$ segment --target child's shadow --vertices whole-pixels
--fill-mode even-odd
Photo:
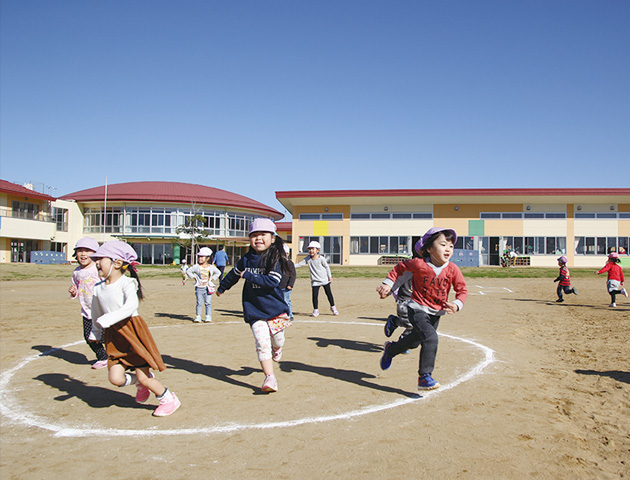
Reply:
[[[587,370],[583,370],[579,369],[574,372],[584,375],[596,375],[608,377],[613,379],[619,382],[622,382],[630,384],[630,372],[622,371],[605,371]]]
[[[193,321],[192,317],[188,315],[175,314],[169,313],[156,312],[154,315],[156,317],[164,317],[169,318],[174,320],[178,320]]]
[[[242,318],[243,316],[243,312],[239,310],[216,309],[215,309],[213,307],[213,310],[217,312],[221,312],[223,316],[230,316]]]
[[[395,388],[380,385],[364,380],[378,378],[374,375],[354,370],[349,370],[327,367],[321,367],[295,362],[280,362],[280,369],[285,372],[300,371],[309,372],[326,377],[354,384],[359,386],[381,391],[400,395],[416,399],[419,395],[416,393],[411,393]]]
[[[64,360],[69,363],[79,365],[85,365],[91,363],[86,356],[80,353],[72,351],[65,350],[62,348],[55,348],[49,345],[35,345],[31,348],[41,352],[39,356],[50,356]]]
[[[316,345],[319,347],[325,348],[332,345],[344,349],[368,352],[372,353],[381,352],[381,354],[383,349],[382,346],[367,342],[347,340],[343,339],[333,339],[317,337],[308,337],[309,340],[317,341]]]
[[[232,377],[245,377],[262,370],[250,367],[243,367],[239,370],[233,370],[229,368],[221,366],[207,365],[185,359],[176,358],[168,355],[162,355],[163,361],[168,365],[177,369],[186,371],[192,374],[204,375],[229,384],[250,389],[256,394],[260,393],[260,388]]]
[[[83,382],[70,377],[66,374],[52,373],[39,375],[33,379],[66,393],[53,398],[58,401],[65,401],[74,397],[84,402],[92,408],[107,408],[111,406],[116,406],[122,408],[133,408],[154,409],[155,406],[147,405],[143,405],[136,403],[134,398],[130,394],[95,386],[90,386]],[[133,391],[135,395],[135,387]]]

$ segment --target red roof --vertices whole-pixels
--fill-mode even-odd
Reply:
[[[3,180],[0,180],[0,192],[10,194],[32,198],[36,198],[42,200],[50,201],[54,201],[55,198],[43,193],[38,192],[17,184]]]
[[[630,188],[517,188],[513,189],[411,189],[389,190],[330,190],[308,191],[276,191],[276,198],[337,197],[374,197],[397,196],[526,196],[551,196],[584,195],[590,196],[599,195],[630,195]]]
[[[113,184],[107,186],[107,201],[161,202],[204,205],[211,205],[227,207],[234,207],[256,211],[263,215],[269,216],[276,219],[281,219],[284,215],[276,210],[257,201],[225,190],[200,185],[175,182],[145,181]],[[78,202],[105,201],[105,186],[100,186],[64,195],[60,198],[67,200],[74,200]]]

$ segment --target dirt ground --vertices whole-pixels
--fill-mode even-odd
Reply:
[[[94,356],[83,341],[78,303],[67,298],[68,280],[29,280],[0,282],[1,427],[0,472],[1,479],[39,480],[43,478],[202,479],[436,478],[504,479],[519,478],[588,479],[626,478],[630,476],[630,299],[621,298],[617,310],[609,309],[604,278],[575,281],[580,293],[556,305],[554,279],[469,279],[470,295],[463,311],[443,318],[440,325],[441,340],[434,376],[444,387],[421,397],[416,390],[418,351],[396,357],[389,371],[379,369],[384,319],[396,309],[392,299],[380,300],[375,292],[379,279],[337,279],[332,284],[340,316],[331,316],[323,292],[320,297],[320,317],[312,319],[309,282],[300,278],[292,297],[297,321],[289,328],[282,361],[275,367],[280,390],[273,394],[259,394],[263,378],[255,353],[251,333],[240,317],[240,285],[213,301],[213,324],[193,324],[194,300],[193,286],[163,277],[143,281],[147,297],[139,311],[150,325],[168,368],[158,377],[180,397],[183,406],[169,418],[151,417],[156,398],[143,405],[134,403],[135,387],[117,388],[108,384],[106,371],[89,369]]]

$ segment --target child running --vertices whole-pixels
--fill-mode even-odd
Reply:
[[[556,301],[558,304],[564,302],[563,293],[570,294],[572,293],[576,295],[578,294],[577,289],[571,287],[570,273],[568,267],[566,266],[567,262],[567,258],[564,256],[560,256],[557,260],[559,268],[559,273],[558,277],[553,282],[559,282],[557,289],[557,294],[558,298]]]
[[[415,248],[420,256],[400,263],[388,274],[387,279],[376,289],[381,298],[386,298],[398,278],[406,272],[411,272],[413,276],[413,285],[412,300],[408,303],[409,319],[413,328],[411,333],[394,342],[386,342],[380,362],[381,369],[386,370],[390,368],[393,358],[409,349],[421,346],[419,365],[418,390],[431,390],[439,388],[440,384],[432,378],[438,346],[437,329],[441,315],[460,311],[468,294],[463,276],[459,268],[449,261],[452,255],[457,236],[453,229],[433,227],[416,243]],[[456,299],[449,303],[448,296],[452,285],[456,293]]]
[[[103,336],[108,354],[109,382],[119,387],[136,384],[137,388],[135,399],[140,403],[147,402],[152,391],[160,402],[158,406],[152,414],[159,417],[170,415],[178,409],[181,404],[177,396],[158,381],[150,371],[150,368],[161,371],[166,369],[154,340],[146,323],[138,314],[139,300],[143,298],[141,285],[135,268],[137,256],[133,248],[127,243],[120,241],[111,241],[105,243],[92,255],[103,281],[95,286],[92,307],[94,321],[90,338],[93,342]],[[126,271],[130,272],[130,278],[125,275]]]
[[[211,313],[212,309],[211,300],[211,296],[215,290],[214,281],[221,275],[221,271],[211,263],[212,251],[209,247],[201,247],[197,255],[198,263],[189,268],[183,265],[182,270],[190,278],[195,280],[196,310],[196,316],[193,322],[198,323],[202,322],[203,307],[205,306],[205,317],[203,321],[207,323],[211,323]]]
[[[307,247],[309,255],[295,265],[296,269],[308,264],[310,273],[312,290],[313,317],[319,316],[318,301],[319,291],[320,287],[323,287],[331,308],[333,315],[340,315],[336,307],[331,288],[332,276],[329,266],[324,256],[320,255],[321,247],[320,243],[316,241],[311,241]]]
[[[613,308],[617,307],[616,302],[616,295],[621,294],[628,298],[628,294],[623,285],[625,280],[620,264],[619,253],[613,252],[608,255],[608,260],[606,264],[603,268],[596,272],[598,275],[607,272],[607,289],[611,299],[609,307]]]
[[[72,298],[78,298],[81,310],[83,325],[83,333],[85,341],[96,355],[96,360],[92,365],[91,369],[101,369],[107,367],[107,355],[104,346],[101,342],[90,342],[89,338],[92,327],[92,319],[91,308],[93,292],[94,287],[100,280],[95,262],[89,256],[98,250],[99,246],[98,242],[94,239],[90,237],[85,237],[78,240],[74,248],[74,255],[79,265],[73,272],[72,277],[72,283],[68,290]]]
[[[280,284],[283,274],[289,272],[288,259],[284,251],[282,239],[276,235],[276,226],[271,220],[264,218],[256,218],[249,227],[250,249],[237,263],[235,267],[223,278],[216,293],[219,297],[243,278],[245,282],[242,293],[244,319],[251,327],[255,341],[257,353],[265,378],[262,388],[262,392],[276,392],[278,388],[277,380],[274,374],[273,361],[278,362],[281,358],[285,337],[282,327],[290,325],[288,310]],[[274,326],[281,323],[280,331]]]

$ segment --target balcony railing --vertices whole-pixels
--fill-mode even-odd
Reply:
[[[48,222],[54,222],[57,220],[49,213],[41,211],[37,213],[20,211],[16,211],[10,208],[4,207],[0,207],[0,217],[7,217],[18,218],[37,221]]]

